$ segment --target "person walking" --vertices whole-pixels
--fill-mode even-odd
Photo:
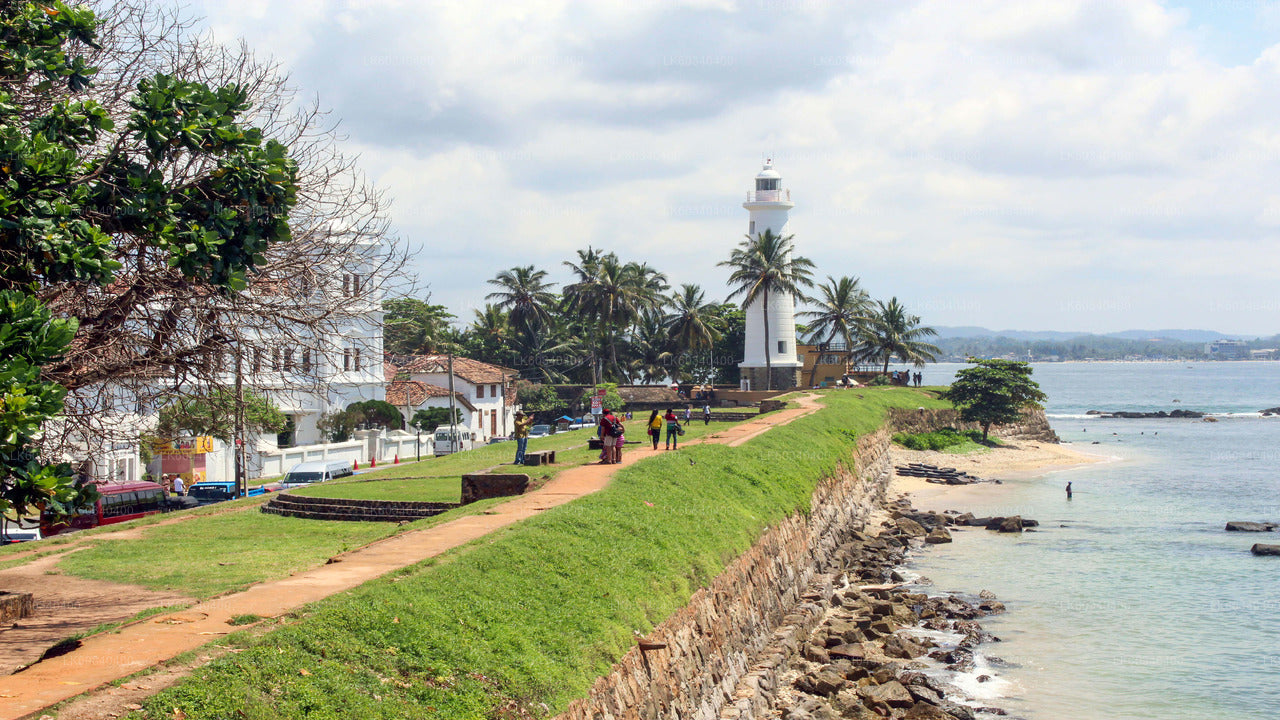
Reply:
[[[668,408],[664,418],[666,425],[666,450],[678,449],[678,439],[681,429],[680,423],[673,409]]]
[[[174,475],[173,480],[174,494],[181,496],[185,495],[185,483],[183,477],[180,475]]]
[[[661,436],[663,423],[663,419],[660,415],[658,410],[654,409],[652,412],[647,424],[647,430],[651,438],[653,450],[657,450]]]
[[[692,409],[691,405],[686,405],[684,412],[684,421],[686,425],[691,421]]]
[[[704,404],[703,409],[704,426],[708,425],[711,420],[711,409],[709,404]]]
[[[533,424],[533,417],[525,415],[522,411],[518,411],[515,415],[515,426],[513,435],[516,441],[516,452],[514,464],[519,465],[524,463],[529,438],[530,430]]]

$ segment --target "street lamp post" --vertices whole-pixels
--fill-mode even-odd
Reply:
[[[416,430],[416,446],[417,460],[421,462],[421,449],[420,445],[422,428],[420,422],[413,423]]]

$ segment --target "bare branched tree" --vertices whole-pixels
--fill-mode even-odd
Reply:
[[[89,93],[117,120],[115,133],[106,133],[95,152],[131,153],[124,126],[134,91],[142,80],[161,73],[218,87],[235,84],[247,90],[253,108],[243,122],[284,144],[298,167],[297,203],[290,215],[291,240],[269,246],[243,292],[230,294],[191,280],[166,263],[162,253],[124,232],[113,233],[116,260],[123,265],[106,289],[86,283],[65,283],[43,287],[37,295],[59,314],[79,318],[80,330],[65,360],[44,369],[47,377],[69,388],[64,422],[45,434],[46,452],[84,445],[84,437],[117,443],[137,439],[137,425],[119,421],[120,412],[148,415],[175,393],[200,393],[228,383],[238,358],[248,384],[264,389],[300,389],[324,397],[354,369],[381,367],[380,299],[389,294],[404,294],[411,283],[403,274],[407,255],[390,233],[387,198],[360,173],[354,157],[343,153],[337,125],[315,100],[304,101],[277,62],[257,56],[243,44],[227,46],[198,31],[196,21],[183,10],[151,0],[95,0],[101,49],[89,51],[88,60],[100,70]],[[176,185],[214,171],[208,160],[188,155],[156,170]],[[46,88],[22,88],[31,107],[39,107]],[[99,207],[106,228],[116,207]]]

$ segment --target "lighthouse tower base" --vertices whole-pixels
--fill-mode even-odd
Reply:
[[[790,390],[801,386],[802,366],[776,365],[772,366],[772,383],[769,382],[769,368],[762,366],[740,366],[740,376],[746,387],[753,391],[762,391],[770,387],[774,390]]]

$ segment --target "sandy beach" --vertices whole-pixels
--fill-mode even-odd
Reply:
[[[982,452],[956,454],[937,451],[913,451],[895,444],[891,446],[891,463],[896,467],[912,463],[922,463],[948,468],[954,468],[988,480],[1022,477],[1071,468],[1094,463],[1107,462],[1110,458],[1085,452],[1078,445],[1028,441],[1006,441],[1007,444]],[[940,510],[945,508],[933,505],[945,496],[947,502],[954,504],[973,492],[990,492],[999,485],[984,483],[969,485],[945,485],[930,483],[922,478],[901,476],[894,472],[889,489],[889,497],[909,495],[914,505],[923,510]]]

